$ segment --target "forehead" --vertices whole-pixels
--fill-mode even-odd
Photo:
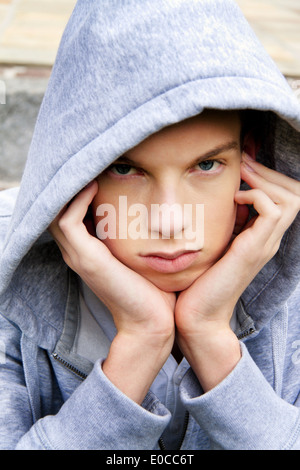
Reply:
[[[180,159],[200,157],[216,147],[235,141],[239,144],[240,140],[241,126],[240,116],[238,112],[225,111],[205,110],[202,114],[162,129],[149,137],[132,149],[124,154],[124,157],[132,162],[141,164],[147,161],[151,154],[151,158],[162,162],[169,158],[176,159],[178,156]]]

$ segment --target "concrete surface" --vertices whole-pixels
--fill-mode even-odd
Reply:
[[[52,65],[56,54],[63,30],[76,3],[76,0],[0,0],[0,63],[10,64]],[[290,76],[300,76],[300,5],[299,0],[237,0],[237,2],[260,39],[283,73]]]
[[[0,117],[0,189],[15,186],[19,183],[24,167],[33,132],[40,105],[43,98],[50,74],[50,69],[44,69],[20,67],[4,68],[0,66],[0,76],[4,79],[5,87],[5,93],[0,94]]]
[[[0,165],[0,189],[18,185],[21,177],[40,105],[46,88],[63,30],[75,5],[76,0],[0,0]],[[279,67],[300,99],[300,0],[236,0],[246,17],[265,47]]]

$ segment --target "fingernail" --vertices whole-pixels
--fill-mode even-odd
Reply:
[[[255,172],[255,170],[245,162],[242,162],[243,165],[246,170],[250,172]]]
[[[242,154],[243,159],[247,160],[245,161],[253,162],[255,161],[248,153],[244,152]]]

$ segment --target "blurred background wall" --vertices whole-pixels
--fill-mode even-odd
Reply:
[[[29,147],[37,115],[49,78],[60,40],[65,26],[77,0],[0,0],[0,190],[19,184]],[[236,0],[246,17],[265,47],[289,82],[291,87],[300,98],[300,0]]]

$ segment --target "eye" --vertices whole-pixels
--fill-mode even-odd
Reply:
[[[135,174],[137,170],[133,167],[129,165],[125,164],[116,164],[114,165],[113,165],[109,168],[111,172],[117,175],[128,175]]]
[[[212,170],[217,170],[217,168],[222,164],[216,160],[209,160],[205,161],[202,161],[195,166],[200,167],[201,170],[205,172],[209,172]]]

